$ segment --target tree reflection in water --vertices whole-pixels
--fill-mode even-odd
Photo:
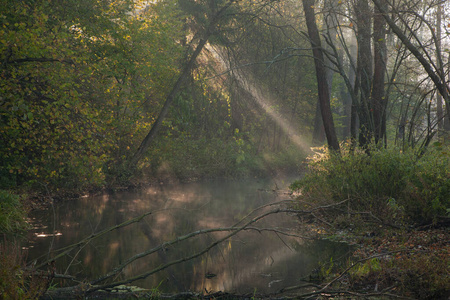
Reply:
[[[112,232],[93,241],[78,251],[57,261],[57,272],[70,274],[82,279],[92,280],[111,271],[115,267],[132,256],[188,233],[201,229],[230,227],[254,209],[265,204],[289,198],[286,194],[262,190],[271,185],[270,181],[247,180],[243,181],[219,181],[156,186],[141,190],[129,191],[62,202],[56,205],[54,211],[40,212],[33,217],[36,225],[29,247],[29,257],[33,259],[48,252],[49,248],[57,249],[69,245],[103,229],[116,225],[150,210],[154,212],[140,222]],[[283,237],[272,232],[245,231],[239,233],[200,257],[169,268],[133,284],[148,288],[158,287],[161,292],[202,291],[224,291],[240,293],[271,293],[285,287],[299,284],[301,279],[311,273],[320,264],[344,256],[349,249],[346,245],[331,242],[315,241]],[[170,246],[127,266],[119,276],[123,278],[139,274],[176,259],[189,256],[205,248],[215,240],[228,234],[222,231],[198,236]],[[294,217],[283,214],[269,216],[256,224],[261,228],[294,229],[299,226]],[[53,232],[62,233],[56,236]]]

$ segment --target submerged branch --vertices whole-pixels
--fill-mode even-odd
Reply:
[[[280,213],[291,213],[297,211],[290,209],[282,209],[278,208],[262,214],[252,219],[240,227],[235,227],[218,229],[200,230],[186,235],[166,243],[161,244],[157,247],[145,252],[139,254],[129,259],[123,264],[117,268],[112,272],[104,277],[93,282],[94,284],[105,280],[115,275],[127,265],[136,260],[162,249],[167,245],[173,244],[200,234],[217,231],[233,231],[224,237],[215,241],[200,251],[193,254],[192,255],[175,260],[149,271],[127,279],[113,283],[92,287],[86,292],[91,292],[102,289],[108,288],[133,282],[137,280],[144,279],[151,275],[163,270],[171,266],[194,259],[206,253],[213,248],[224,241],[228,240],[231,237],[242,231],[250,228],[249,226],[270,215]]]
[[[58,289],[56,291],[78,291],[82,290],[85,293],[91,293],[121,285],[125,285],[138,280],[146,278],[171,266],[179,264],[196,258],[210,251],[211,249],[242,231],[272,232],[277,235],[282,235],[296,238],[309,239],[313,238],[299,235],[277,228],[259,228],[252,225],[270,215],[281,213],[296,214],[312,214],[316,211],[342,205],[345,201],[334,204],[310,208],[309,210],[301,210],[283,207],[273,208],[260,213],[252,218],[252,215],[259,211],[278,205],[292,203],[292,200],[284,200],[278,202],[266,204],[255,209],[245,216],[231,227],[204,229],[192,232],[163,243],[153,248],[130,257],[107,274],[92,281],[87,284]],[[167,246],[173,245],[185,240],[202,235],[216,232],[229,232],[225,236],[212,242],[206,247],[192,254],[172,261],[153,269],[135,276],[118,281],[103,284],[99,284],[107,280],[115,277],[122,272],[125,267],[138,260],[154,253],[165,250]],[[152,212],[148,212],[140,216],[90,236],[77,243],[57,251],[63,251],[54,258],[55,259],[67,254],[75,248],[83,246],[92,240],[112,231],[130,224],[138,222]],[[245,223],[239,226],[243,221]]]
[[[231,227],[220,228],[204,229],[195,231],[176,238],[170,241],[161,244],[153,248],[135,255],[131,257],[124,262],[120,265],[115,268],[109,273],[91,282],[92,285],[95,285],[117,275],[119,273],[128,265],[133,262],[137,260],[152,254],[160,250],[164,250],[168,246],[176,244],[180,242],[194,237],[200,235],[216,232],[222,232],[248,230],[253,230],[261,232],[264,231],[270,231],[279,233],[288,236],[293,236],[297,237],[306,238],[300,236],[291,234],[275,229],[270,228],[263,229],[252,227],[236,227],[255,212],[264,208],[285,203],[292,200],[284,200],[278,202],[266,204],[255,209],[245,216],[239,221]]]
[[[126,221],[122,223],[106,229],[99,232],[91,235],[76,243],[60,249],[53,251],[54,252],[60,252],[59,254],[47,260],[36,266],[37,270],[38,269],[57,259],[62,257],[70,252],[74,249],[78,247],[80,248],[83,247],[91,241],[117,229],[125,227],[131,224],[139,222],[145,217],[153,213],[150,211],[132,219]]]

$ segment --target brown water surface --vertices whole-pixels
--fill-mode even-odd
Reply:
[[[119,229],[97,239],[57,261],[57,273],[69,274],[81,279],[91,280],[109,272],[116,266],[134,255],[199,229],[231,227],[254,209],[262,205],[290,198],[286,193],[272,191],[276,186],[286,188],[291,181],[273,180],[214,181],[172,185],[160,185],[142,189],[60,202],[54,205],[54,209],[37,213],[32,217],[37,227],[30,233],[32,237],[29,247],[30,259],[47,255],[50,249],[58,249],[74,243],[100,231],[150,211],[153,213],[144,218],[141,222]],[[311,241],[298,238],[291,238],[270,232],[247,231],[239,233],[198,258],[171,267],[132,284],[147,288],[156,288],[162,292],[193,291],[197,292],[222,291],[241,293],[271,293],[284,287],[300,284],[300,279],[308,275],[321,264],[344,257],[349,249],[347,245],[325,241]],[[140,274],[176,259],[187,257],[201,250],[227,233],[209,233],[169,246],[126,267],[118,279]],[[260,228],[277,228],[284,231],[297,230],[299,225],[294,215],[278,214],[266,218],[256,224]]]

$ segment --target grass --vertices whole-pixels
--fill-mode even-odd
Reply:
[[[20,200],[20,197],[5,190],[0,190],[0,234],[15,234],[23,232],[28,228],[28,224],[26,222],[26,212]]]

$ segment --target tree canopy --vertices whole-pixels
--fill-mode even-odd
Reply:
[[[404,147],[425,147],[438,138],[445,138],[449,122],[448,70],[449,26],[444,22],[450,8],[445,1],[432,0],[414,3],[406,0],[393,3],[384,0],[360,1],[305,2],[305,9],[295,1],[202,1],[172,0],[152,2],[127,0],[117,1],[19,1],[2,0],[0,13],[1,97],[1,184],[3,188],[25,185],[40,188],[82,190],[104,185],[125,182],[135,174],[155,174],[167,160],[175,171],[187,160],[196,177],[202,175],[212,161],[222,160],[215,174],[247,169],[259,172],[264,164],[262,153],[275,153],[301,145],[298,153],[306,150],[311,140],[323,142],[320,134],[325,132],[329,145],[336,150],[348,137],[355,144],[357,137],[361,146],[367,146],[373,139],[378,145],[398,144]],[[315,37],[307,25],[305,15],[318,30]],[[315,63],[323,66],[323,75],[316,77]],[[319,103],[319,97],[326,89],[329,99]],[[321,121],[325,112],[327,124]],[[206,165],[199,169],[202,158]],[[319,57],[310,50],[323,53]]]

